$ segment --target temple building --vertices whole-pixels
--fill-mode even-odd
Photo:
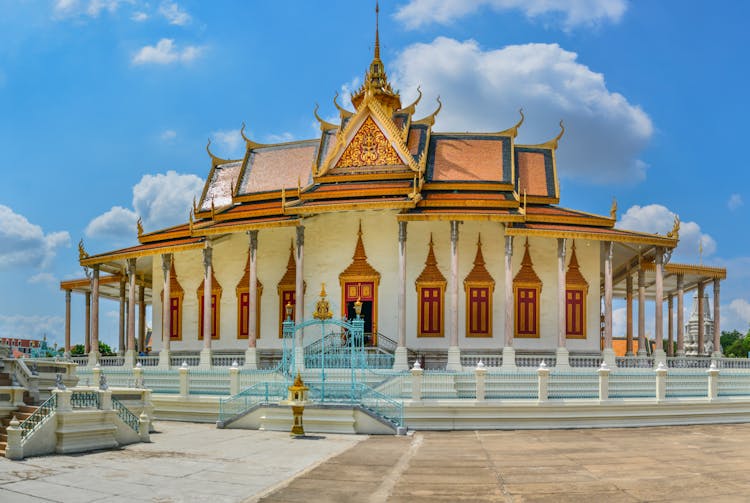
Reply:
[[[525,117],[496,132],[443,132],[433,129],[442,104],[424,118],[414,114],[421,97],[406,105],[388,81],[376,31],[374,54],[360,89],[352,95],[350,109],[334,100],[340,117],[333,124],[318,117],[320,137],[278,144],[261,144],[244,135],[245,153],[241,159],[221,159],[207,145],[210,167],[203,192],[184,224],[147,233],[139,226],[136,246],[90,255],[80,244],[80,263],[91,277],[61,283],[67,297],[66,351],[70,351],[70,293],[86,294],[86,332],[83,336],[92,366],[98,359],[100,296],[120,300],[120,347],[125,349],[125,365],[133,365],[145,341],[145,305],[153,305],[153,345],[161,366],[169,366],[172,352],[200,352],[200,366],[210,366],[214,352],[244,352],[246,367],[256,367],[260,356],[278,354],[282,346],[281,324],[288,310],[297,323],[310,318],[323,284],[335,316],[352,318],[355,301],[361,301],[368,344],[394,354],[394,369],[407,369],[414,354],[426,355],[453,371],[462,369],[462,354],[502,354],[502,367],[514,368],[517,353],[554,354],[558,368],[567,366],[569,353],[600,354],[614,367],[612,299],[626,299],[628,355],[633,353],[633,339],[639,338],[638,348],[646,348],[645,302],[655,302],[655,326],[648,328],[655,341],[664,340],[665,316],[672,339],[675,303],[678,327],[683,327],[683,296],[689,291],[711,285],[714,295],[714,347],[719,349],[719,283],[727,275],[724,269],[668,262],[678,242],[679,220],[665,236],[615,228],[616,203],[605,216],[561,207],[556,151],[565,129],[545,143],[528,145],[515,142]],[[677,330],[677,352],[685,350],[682,329]],[[313,335],[298,338],[299,349],[315,341]],[[664,359],[667,354],[658,342],[653,356]],[[639,316],[635,324],[633,313],[637,301]],[[136,307],[140,313],[136,335]]]

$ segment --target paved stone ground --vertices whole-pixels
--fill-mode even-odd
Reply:
[[[219,429],[207,424],[160,422],[152,443],[132,445],[120,450],[74,455],[56,455],[15,462],[0,458],[0,503],[23,502],[235,502],[412,502],[594,502],[679,501],[750,502],[750,424],[616,429],[516,431],[418,432],[408,437],[327,435],[295,441],[285,433]]]
[[[319,502],[480,502],[487,501],[524,502],[626,502],[677,501],[750,502],[750,456],[746,453],[750,440],[750,425],[713,425],[621,429],[457,432],[419,432],[411,437],[372,437],[291,481],[288,485],[259,500],[265,503],[312,501]]]
[[[327,435],[321,439],[292,440],[287,433],[225,429],[221,430],[210,424],[159,422],[155,426],[159,432],[151,435],[152,443],[131,445],[119,450],[72,455],[55,455],[31,458],[18,462],[0,458],[0,503],[71,502],[153,502],[158,503],[181,502],[238,502],[273,488],[316,464],[353,446],[368,437],[348,435]]]

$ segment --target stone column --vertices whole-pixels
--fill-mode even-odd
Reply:
[[[203,309],[203,334],[204,347],[200,354],[199,367],[206,368],[210,368],[212,363],[211,359],[212,353],[211,347],[212,339],[212,249],[211,244],[207,242],[203,250],[204,282]]]
[[[89,353],[88,366],[92,367],[98,363],[100,355],[99,350],[99,265],[94,265],[92,273],[92,310],[91,321],[92,325],[91,330],[91,347]]]
[[[639,263],[638,276],[637,275],[638,286],[638,334],[639,346],[637,352],[638,356],[647,356],[647,344],[645,332],[645,301],[646,297],[645,278],[645,273]]]
[[[170,292],[172,254],[162,254],[163,289],[162,292],[162,347],[159,353],[159,366],[168,368],[170,365],[170,343],[171,325]]]
[[[458,301],[458,253],[459,221],[450,221],[450,244],[451,264],[449,285],[450,311],[450,339],[448,351],[448,357],[447,370],[452,371],[458,371],[462,370],[460,359],[460,349],[458,345],[458,320],[459,316]]]
[[[139,287],[139,321],[138,325],[139,329],[138,346],[138,350],[145,353],[146,347],[146,342],[145,338],[146,330],[146,321],[145,284],[144,284]]]
[[[126,281],[125,274],[122,270],[120,274],[119,293],[119,312],[118,335],[118,347],[117,351],[120,356],[124,353],[125,341],[125,331],[126,309]]]
[[[295,301],[295,323],[298,324],[304,322],[304,231],[305,227],[301,225],[296,227],[296,268]],[[304,370],[303,329],[296,332],[295,355],[295,364],[298,370]]]
[[[705,320],[704,305],[705,287],[703,283],[699,283],[698,286],[698,346],[697,351],[698,355],[705,355],[705,350],[704,346],[705,340]]]
[[[515,351],[513,347],[514,333],[514,324],[513,311],[514,307],[513,298],[513,279],[512,268],[513,240],[513,236],[505,236],[504,261],[504,277],[505,287],[504,291],[505,305],[504,333],[505,337],[505,343],[502,354],[502,367],[506,369],[515,369]]]
[[[70,334],[71,326],[71,291],[67,289],[65,291],[65,304],[66,308],[65,315],[65,332],[64,355],[66,358],[70,357],[71,345],[71,332]]]
[[[398,303],[398,345],[395,352],[394,363],[393,369],[401,371],[408,370],[407,352],[406,343],[406,253],[407,221],[399,221],[398,244],[399,242],[399,278]]]
[[[654,353],[654,363],[657,364],[660,362],[666,363],[666,355],[663,348],[664,344],[663,337],[663,271],[663,249],[657,246],[655,261],[655,326],[654,335],[655,344]]]
[[[557,243],[557,323],[558,341],[556,355],[556,367],[563,368],[569,367],[569,353],[566,347],[566,276],[565,272],[566,250],[566,239],[558,237]]]
[[[714,308],[714,350],[712,356],[718,358],[722,356],[722,348],[720,342],[721,331],[720,326],[720,281],[717,277],[713,282],[713,292],[714,296],[713,300]]]
[[[615,354],[612,345],[612,308],[613,286],[613,266],[612,262],[613,258],[614,246],[614,242],[605,242],[604,246],[605,260],[604,264],[605,268],[604,277],[605,311],[604,349],[602,353],[603,359],[609,366],[614,367],[616,366]]]
[[[678,273],[677,278],[677,352],[677,356],[681,357],[685,357],[684,342],[684,276]]]
[[[136,278],[136,259],[132,258],[127,260],[127,268],[129,284],[128,287],[128,301],[127,324],[127,350],[125,354],[125,366],[134,366],[136,358],[135,343],[135,330]]]
[[[85,293],[85,328],[84,351],[87,356],[90,351],[91,345],[91,335],[92,337],[91,328],[91,292],[89,291]]]
[[[626,356],[634,356],[633,345],[633,279],[629,269],[626,276]]]
[[[668,337],[667,356],[672,357],[674,356],[674,332],[673,303],[674,297],[671,293],[668,297]]]
[[[258,237],[258,230],[251,230],[247,232],[249,239],[249,272],[248,295],[248,314],[247,319],[248,325],[247,329],[248,335],[248,346],[245,353],[245,368],[257,369],[257,333],[256,329],[257,325],[257,259]]]

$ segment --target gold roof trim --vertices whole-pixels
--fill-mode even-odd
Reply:
[[[117,252],[89,257],[79,261],[81,266],[90,266],[97,265],[116,260],[125,260],[131,258],[136,258],[184,251],[194,249],[202,248],[204,244],[202,240],[197,242],[170,246],[167,242],[163,247],[119,253]]]
[[[248,151],[253,149],[260,148],[264,147],[269,145],[259,143],[252,140],[246,136],[244,132],[246,127],[245,121],[244,123],[243,121],[240,131],[242,137],[246,144],[246,150]],[[247,151],[245,156],[247,158]]]
[[[319,106],[317,102],[314,111],[314,115],[320,124],[320,128],[322,132],[324,132],[338,128],[338,126],[326,121],[320,117],[318,113]]]
[[[573,241],[571,249],[571,256],[566,274],[566,287],[582,287],[586,289],[589,287],[588,283],[580,272],[580,267],[577,259],[575,241]]]
[[[516,222],[523,222],[523,215],[507,215],[485,214],[469,214],[454,212],[437,213],[431,212],[429,213],[404,213],[397,215],[397,221],[449,221],[454,220],[477,221],[487,221],[503,223]]]
[[[416,106],[422,100],[422,95],[421,86],[418,86],[417,89],[418,95],[414,102],[407,106],[400,109],[396,112],[405,113],[411,115],[415,113]]]
[[[525,249],[524,254],[521,264],[521,268],[514,278],[513,281],[514,284],[534,286],[541,286],[542,282],[536,273],[533,267],[533,263],[530,256],[529,250],[530,246],[527,238],[524,245]]]
[[[292,220],[283,220],[267,222],[245,223],[241,223],[219,227],[214,227],[210,226],[203,228],[195,229],[193,232],[193,236],[205,236],[229,233],[234,232],[240,232],[250,230],[256,230],[272,228],[295,226],[299,226],[299,221],[296,219]]]
[[[531,236],[557,238],[587,239],[597,241],[608,241],[624,243],[642,244],[672,248],[677,247],[677,240],[656,235],[624,234],[612,234],[588,232],[579,230],[527,229],[515,227],[510,227],[506,229],[506,235],[515,236]]]
[[[216,156],[211,152],[210,147],[211,143],[212,143],[209,137],[206,146],[206,150],[212,162],[212,169],[221,164],[223,164],[242,161],[239,159],[234,160],[221,158]]]
[[[713,279],[726,279],[727,269],[722,267],[688,264],[668,263],[664,266],[664,272],[670,274],[678,274],[704,276]],[[655,271],[655,262],[642,262],[641,266],[643,270],[651,272]]]
[[[421,284],[445,286],[447,283],[446,279],[437,266],[437,261],[434,254],[434,246],[432,234],[430,235],[429,249],[424,268],[415,281],[417,287]]]
[[[523,108],[520,108],[519,111],[520,116],[520,120],[512,127],[497,133],[504,136],[510,136],[515,139],[518,133],[518,130],[523,123],[524,123],[525,117],[523,112]]]
[[[477,249],[474,261],[474,266],[464,280],[464,285],[471,284],[478,284],[494,286],[495,282],[485,266],[485,262],[483,257],[482,250],[481,234],[479,234],[477,245]]]
[[[442,109],[442,102],[439,95],[436,99],[438,103],[437,109],[431,114],[419,120],[412,122],[415,124],[422,124],[430,126],[434,126],[436,117]]]
[[[552,139],[546,142],[540,144],[530,145],[524,145],[525,147],[536,148],[549,148],[555,151],[558,147],[558,143],[565,133],[565,129],[563,120],[560,120],[559,124],[560,128],[560,131],[558,135]]]
[[[284,210],[285,214],[293,215],[296,214],[312,214],[336,211],[354,211],[376,209],[409,209],[415,206],[416,202],[411,200],[397,201],[376,201],[355,202],[343,203],[338,204],[334,203],[325,205],[310,205],[286,206]]]
[[[355,113],[344,108],[338,104],[337,99],[339,95],[337,90],[334,97],[333,102],[335,106],[339,112],[341,120],[343,121],[344,119],[352,117]]]

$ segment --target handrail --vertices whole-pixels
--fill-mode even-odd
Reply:
[[[41,426],[50,417],[57,407],[57,395],[52,393],[52,396],[40,405],[34,413],[19,424],[19,428],[22,430],[21,435],[22,440],[26,438]]]
[[[239,393],[228,398],[221,398],[219,402],[219,423],[225,424],[231,419],[245,413],[249,410],[257,405],[265,403],[269,403],[271,398],[276,399],[282,399],[286,396],[288,381],[281,382],[266,382],[258,383],[247,388]]]
[[[134,431],[137,433],[139,432],[140,419],[131,411],[120,401],[112,396],[112,406],[117,412],[118,417]]]
[[[74,391],[71,395],[70,402],[72,408],[99,408],[100,404],[100,397],[98,391]]]

